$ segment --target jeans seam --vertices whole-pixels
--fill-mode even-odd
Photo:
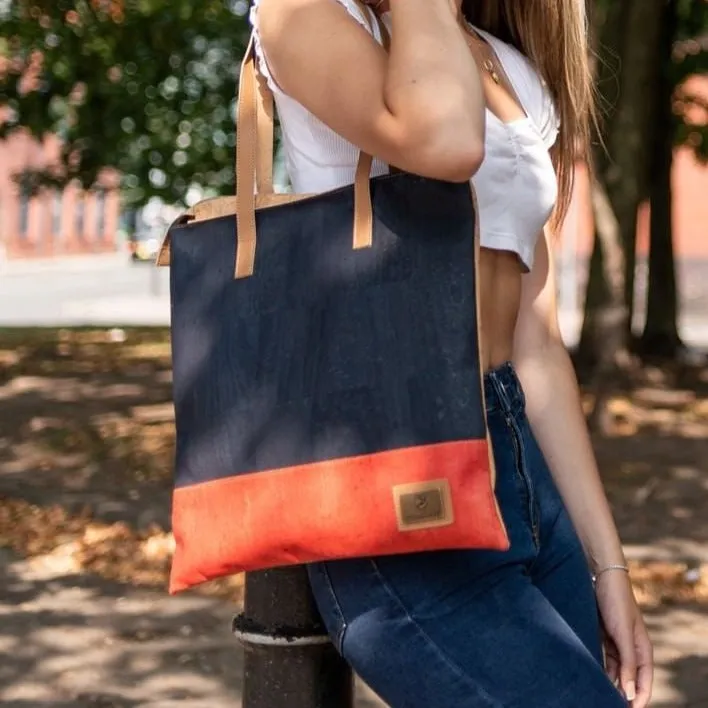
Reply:
[[[435,642],[414,618],[403,601],[395,590],[386,579],[375,560],[370,560],[371,566],[376,576],[384,590],[404,614],[406,618],[412,625],[425,641],[442,660],[445,665],[451,669],[467,684],[485,700],[497,708],[502,708],[501,704],[497,703],[495,699],[486,692],[484,688],[474,683],[459,665],[447,656],[440,646]]]
[[[529,496],[528,502],[530,521],[534,543],[538,549],[540,545],[540,523],[539,525],[540,509],[536,493],[535,486],[526,466],[525,455],[525,448],[523,442],[523,435],[516,420],[510,414],[506,420],[511,429],[511,433],[515,437],[519,452],[518,467],[518,472],[527,488],[527,492]]]
[[[335,645],[340,655],[343,653],[344,638],[348,627],[345,616],[337,595],[329,572],[324,562],[320,567],[336,613],[340,626],[335,638]]]
[[[556,513],[547,529],[546,541],[551,542],[559,522],[563,516],[567,512],[563,506]],[[543,575],[537,578],[533,578],[534,582],[541,580],[554,571],[570,557],[570,552],[558,560],[555,565],[550,568],[546,569]],[[530,571],[533,575],[539,558],[538,556],[535,561],[531,564]],[[587,578],[591,578],[592,574],[589,565],[587,567]]]

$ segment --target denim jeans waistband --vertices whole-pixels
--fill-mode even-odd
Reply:
[[[498,411],[516,416],[523,413],[525,408],[525,397],[522,387],[512,363],[508,362],[486,373],[484,377],[486,409],[488,413]]]

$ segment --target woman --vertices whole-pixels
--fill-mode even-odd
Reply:
[[[318,192],[352,183],[359,148],[377,157],[372,174],[386,173],[387,165],[433,178],[461,182],[471,179],[477,194],[481,236],[481,322],[488,416],[497,468],[497,495],[512,543],[509,552],[451,551],[314,564],[310,569],[311,582],[321,613],[338,648],[362,678],[394,708],[514,707],[519,708],[607,708],[648,705],[652,680],[651,646],[632,592],[620,541],[603,491],[584,420],[572,365],[559,336],[550,244],[569,202],[576,145],[587,145],[592,96],[586,54],[585,21],[579,0],[369,0],[364,4],[356,0],[257,0],[252,13],[260,69],[274,92],[282,126],[286,164],[295,192]],[[392,39],[387,53],[374,11],[382,17]]]

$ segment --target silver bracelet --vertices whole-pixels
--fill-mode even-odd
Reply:
[[[596,573],[592,577],[592,581],[594,585],[601,575],[605,573],[613,570],[617,570],[622,571],[629,574],[630,570],[628,566],[619,564],[613,564],[605,567],[601,569]]]

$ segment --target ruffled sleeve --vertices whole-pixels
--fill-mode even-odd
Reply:
[[[259,33],[258,12],[259,0],[253,0],[249,16],[250,22],[253,32],[254,47],[259,71],[266,81],[272,91],[282,93],[274,79],[270,71],[260,39]],[[377,23],[372,15],[367,18],[357,3],[352,0],[335,0],[363,27],[380,43],[382,39],[379,35]],[[370,12],[369,8],[365,9]]]
[[[519,54],[519,92],[528,113],[541,136],[546,148],[550,149],[555,143],[560,129],[560,120],[551,94],[545,82],[529,60]]]

